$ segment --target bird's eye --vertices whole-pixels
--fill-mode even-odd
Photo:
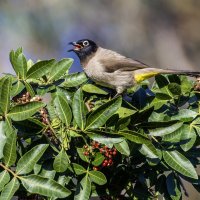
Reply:
[[[89,44],[89,42],[87,40],[83,42],[83,46],[88,46]]]

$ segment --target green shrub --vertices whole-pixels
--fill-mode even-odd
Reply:
[[[111,98],[111,92],[107,89],[90,82],[83,72],[71,74],[67,73],[74,60],[67,58],[60,61],[50,60],[40,61],[34,64],[31,60],[27,61],[20,48],[10,52],[10,60],[16,75],[5,74],[0,80],[0,188],[1,194],[0,199],[11,199],[14,195],[20,198],[41,199],[56,199],[60,198],[81,200],[86,200],[97,196],[104,199],[155,199],[162,195],[165,199],[181,199],[181,186],[185,190],[182,183],[183,179],[193,184],[198,189],[199,180],[195,168],[199,163],[200,110],[199,103],[199,92],[193,91],[194,83],[183,76],[170,75],[166,76],[158,75],[151,87],[147,82],[128,90],[125,97]]]

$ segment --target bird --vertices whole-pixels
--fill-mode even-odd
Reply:
[[[104,48],[100,46],[95,42],[89,39],[82,39],[75,42],[70,42],[69,45],[73,45],[74,48],[68,50],[68,52],[74,51],[78,57],[83,68],[83,70],[90,79],[96,83],[100,85],[114,89],[116,93],[115,97],[123,94],[125,90],[145,80],[155,76],[159,74],[171,74],[184,75],[196,77],[199,77],[200,72],[179,70],[165,69],[158,68],[152,67],[137,60],[132,59],[118,53],[112,50]]]

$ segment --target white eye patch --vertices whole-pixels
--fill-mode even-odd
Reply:
[[[87,40],[83,42],[83,46],[88,46],[89,44],[89,42]]]

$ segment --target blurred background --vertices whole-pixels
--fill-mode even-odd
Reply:
[[[127,56],[143,61],[143,62],[156,67],[178,69],[200,70],[200,1],[194,0],[170,0],[166,1],[162,0],[123,0],[101,0],[97,1],[91,0],[39,0],[35,1],[31,0],[0,0],[0,74],[3,72],[12,73],[13,71],[9,62],[9,53],[11,49],[15,49],[22,46],[26,57],[34,60],[55,58],[60,59],[64,57],[72,57],[76,60],[70,72],[81,71],[80,63],[74,53],[66,52],[69,48],[68,43],[79,39],[88,38],[94,40],[103,47],[115,50]],[[187,186],[190,194],[190,200],[200,197],[199,194],[194,193],[192,186]]]

